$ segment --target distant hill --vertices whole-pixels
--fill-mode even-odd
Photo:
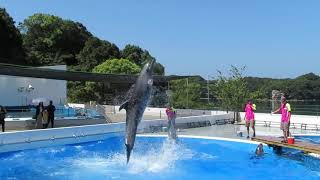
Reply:
[[[309,74],[305,74],[293,79],[288,78],[286,79],[259,78],[257,77],[246,77],[245,80],[247,81],[249,90],[252,91],[261,91],[263,95],[262,99],[263,98],[270,99],[272,90],[279,90],[285,93],[287,97],[287,98],[291,99],[310,100],[320,100],[320,76],[317,75],[313,73],[307,73]]]

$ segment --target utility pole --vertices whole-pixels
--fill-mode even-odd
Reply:
[[[210,78],[208,74],[207,83],[207,92],[208,98],[207,96],[208,100],[207,98],[208,101],[208,105],[210,102],[210,96],[209,83],[209,78]]]
[[[168,80],[168,85],[167,94],[166,92],[168,104],[170,104],[171,95],[170,92],[170,83]]]
[[[187,107],[189,110],[189,100],[188,87],[188,77],[186,80],[187,87],[186,91],[187,89]]]

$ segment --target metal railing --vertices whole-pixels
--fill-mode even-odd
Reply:
[[[99,105],[99,104],[95,106],[95,110],[105,118],[107,123],[112,123],[112,121],[109,116],[108,116],[106,107],[102,105]]]
[[[308,115],[319,116],[320,114],[320,105],[301,104],[297,104],[293,102],[289,102],[291,106],[291,108],[292,114],[301,115]],[[257,108],[256,112],[267,113],[269,113],[273,111],[273,110],[271,106],[272,105],[268,105],[256,103],[257,107]],[[276,108],[280,107],[278,106],[274,107]]]

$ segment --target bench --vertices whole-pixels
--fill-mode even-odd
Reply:
[[[297,129],[299,127],[302,129],[306,129],[307,124],[306,123],[294,122],[290,122],[290,127],[294,129]]]
[[[211,122],[209,121],[200,121],[198,122],[188,122],[187,125],[188,128],[193,128],[202,127],[211,126]]]
[[[307,130],[307,129],[318,130],[320,129],[320,124],[311,123],[299,122],[290,122],[290,127],[295,129],[299,127],[302,129]]]
[[[317,130],[318,132],[319,128],[319,124],[301,124],[301,129],[308,130],[306,129],[313,130]],[[308,128],[309,127],[311,128]]]

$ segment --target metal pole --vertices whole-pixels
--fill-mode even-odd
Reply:
[[[207,82],[207,86],[208,100],[208,105],[210,102],[210,95],[209,92],[210,94],[209,90],[210,92],[209,87],[209,74],[208,77]]]
[[[167,99],[169,105],[170,103],[170,98],[171,98],[167,93]],[[168,80],[168,89],[167,89],[169,93],[170,87],[170,82]],[[161,115],[160,118],[161,120]]]
[[[189,108],[189,98],[188,95],[189,97],[188,92],[188,77],[187,79],[187,108]]]

